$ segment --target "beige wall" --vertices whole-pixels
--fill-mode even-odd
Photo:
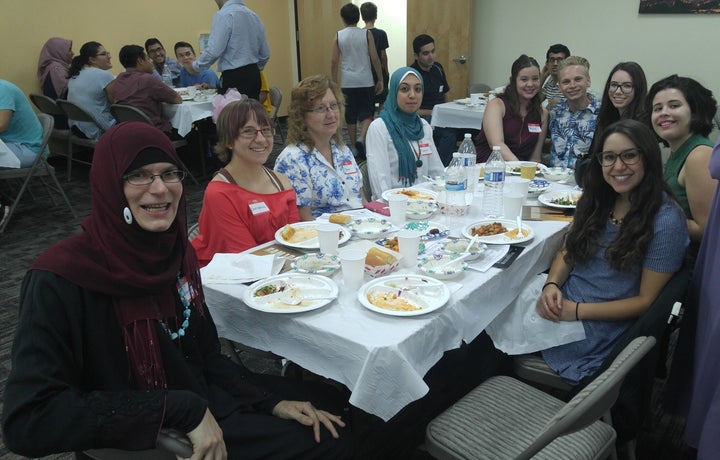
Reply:
[[[155,36],[161,40],[169,55],[174,57],[173,46],[175,42],[183,40],[191,43],[197,48],[199,34],[209,32],[213,14],[218,10],[214,0],[125,0],[117,2],[90,0],[51,1],[43,0],[4,0],[2,7],[2,26],[0,32],[0,78],[16,83],[25,93],[40,92],[40,86],[36,77],[37,61],[41,47],[49,37],[58,36],[73,40],[73,49],[77,53],[81,45],[88,41],[100,41],[111,54],[113,67],[110,71],[115,74],[123,71],[117,56],[121,47],[126,44],[137,44],[142,46],[147,38]],[[271,51],[271,58],[266,68],[269,85],[280,87],[284,94],[288,94],[294,82],[295,57],[294,40],[291,35],[295,22],[291,20],[292,0],[246,0],[247,6],[254,10],[264,22]]]
[[[591,62],[592,87],[601,91],[612,67],[620,61],[635,60],[643,67],[650,85],[661,78],[674,73],[695,78],[714,92],[716,98],[720,98],[720,63],[716,52],[720,27],[720,15],[638,15],[639,0],[476,0],[472,34],[471,80],[478,82],[485,82],[494,87],[507,83],[512,62],[522,53],[534,56],[543,66],[548,46],[557,42],[566,44],[573,53],[587,58]]]

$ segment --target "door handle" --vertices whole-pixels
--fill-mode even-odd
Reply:
[[[468,58],[466,56],[462,55],[461,56],[451,59],[455,62],[461,64],[465,64],[468,60]]]

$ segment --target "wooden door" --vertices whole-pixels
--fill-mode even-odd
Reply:
[[[470,68],[470,62],[461,63],[453,60],[461,56],[470,57],[472,5],[472,0],[407,0],[407,37],[408,63],[412,63],[414,59],[412,47],[412,41],[416,36],[424,33],[433,37],[435,41],[436,54],[435,59],[444,67],[450,89],[450,95],[452,99],[463,98],[467,96]]]
[[[348,0],[296,0],[297,35],[299,54],[299,76],[301,80],[306,77],[317,74],[324,74],[330,76],[332,47],[334,38],[337,31],[345,27],[340,14],[340,9]]]

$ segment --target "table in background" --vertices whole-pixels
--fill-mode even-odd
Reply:
[[[482,126],[482,121],[486,105],[482,105],[476,108],[471,108],[463,104],[456,102],[448,102],[435,105],[432,110],[431,125],[434,128],[438,127],[449,128],[459,128],[480,130]]]
[[[350,403],[387,421],[408,404],[424,396],[429,389],[422,378],[444,353],[476,338],[495,317],[514,300],[520,290],[530,278],[547,269],[560,245],[567,226],[566,222],[541,221],[529,223],[535,231],[535,239],[522,244],[526,248],[508,269],[492,268],[483,273],[468,271],[448,283],[457,287],[444,307],[428,314],[414,317],[398,317],[379,314],[364,308],[356,298],[357,292],[343,292],[342,274],[333,276],[340,287],[340,297],[322,309],[296,314],[270,314],[251,309],[240,300],[247,285],[205,284],[206,299],[220,336],[258,349],[272,351],[315,373],[343,383],[351,390]],[[462,228],[481,219],[478,209],[482,193],[476,193],[471,215],[460,218],[436,214],[429,220],[449,226],[452,236],[459,236]]]
[[[177,129],[180,136],[185,137],[191,131],[193,123],[200,120],[211,117],[213,112],[213,108],[212,101],[209,99],[205,101],[183,101],[182,104],[173,104],[163,103],[163,114],[165,118],[169,120],[172,126]]]

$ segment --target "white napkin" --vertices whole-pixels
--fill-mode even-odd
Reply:
[[[511,355],[532,353],[552,347],[586,339],[582,321],[566,321],[554,322],[543,318],[536,312],[536,303],[547,276],[542,273],[529,282],[527,286],[523,288],[516,300],[504,310],[486,327],[486,331],[492,339],[496,347],[502,351]]]
[[[482,251],[479,258],[468,262],[469,268],[482,272],[484,272],[491,268],[494,264],[503,258],[509,250],[510,246],[508,245],[502,245],[488,244],[486,250]]]
[[[210,263],[201,269],[201,274],[203,283],[210,284],[232,284],[250,282],[278,274],[284,263],[275,264],[275,255],[265,255],[261,256],[249,254],[216,253]],[[284,260],[277,258],[282,262]]]

